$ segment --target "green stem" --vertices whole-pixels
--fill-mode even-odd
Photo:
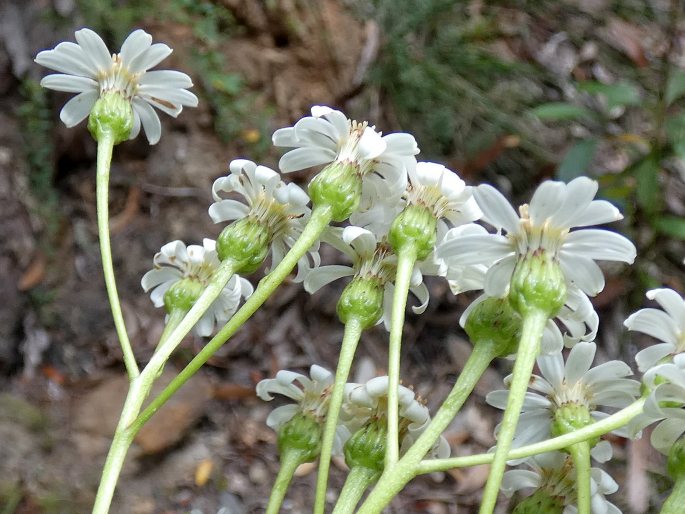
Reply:
[[[323,514],[325,507],[326,492],[330,462],[340,410],[343,402],[344,388],[348,378],[354,356],[363,328],[359,318],[351,317],[346,324],[333,386],[330,398],[323,435],[316,489],[314,514]]]
[[[389,342],[388,374],[387,415],[387,440],[385,462],[385,468],[389,469],[398,461],[399,455],[399,395],[401,344],[407,300],[413,268],[416,261],[416,250],[410,245],[402,248],[398,256],[398,260],[395,281]]]
[[[591,514],[591,473],[590,446],[587,441],[582,441],[567,448],[572,457],[576,473],[576,489],[578,514]]]
[[[363,494],[370,485],[378,478],[378,471],[362,466],[355,466],[350,471],[334,508],[333,514],[352,514]]]
[[[133,426],[139,428],[188,380],[197,372],[200,368],[253,314],[270,296],[294,268],[298,261],[311,247],[318,239],[331,220],[331,208],[327,206],[314,207],[309,222],[296,242],[280,263],[265,277],[261,281],[252,295],[221,330],[216,335],[145,409],[134,422]]]
[[[509,457],[509,453],[514,436],[536,358],[539,352],[541,338],[548,319],[547,313],[539,310],[532,310],[524,315],[521,337],[512,374],[512,379],[507,403],[497,440],[496,448],[489,476],[484,491],[479,514],[492,514],[495,507],[501,482]]]
[[[286,451],[281,457],[280,464],[280,468],[273,487],[271,493],[265,514],[277,514],[279,511],[288,489],[291,480],[298,466],[304,462],[299,453],[295,451]]]
[[[449,394],[425,430],[394,467],[387,468],[358,513],[376,513],[381,511],[402,489],[413,477],[417,475],[416,471],[421,461],[450,423],[471,393],[476,384],[496,355],[490,345],[484,344],[476,344],[462,371]]]
[[[108,198],[110,167],[114,144],[114,135],[110,132],[104,131],[98,140],[97,155],[96,190],[97,217],[102,264],[105,282],[109,301],[118,338],[122,349],[123,357],[129,378],[132,380],[139,375],[139,371],[127,332],[118,295],[113,267],[110,239],[109,226]]]
[[[602,420],[575,431],[544,441],[524,446],[510,451],[507,460],[517,460],[539,454],[563,449],[580,442],[595,438],[624,426],[637,416],[642,413],[646,398],[642,398],[627,407]],[[455,458],[424,460],[417,467],[417,474],[424,474],[492,463],[495,454],[489,453]]]
[[[682,478],[675,481],[672,491],[664,503],[659,514],[682,514],[683,510],[683,505],[685,505],[685,479]]]
[[[181,309],[174,309],[169,315],[162,333],[156,347],[156,351],[165,343],[187,314],[188,311]]]

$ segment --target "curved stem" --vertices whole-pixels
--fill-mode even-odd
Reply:
[[[296,452],[290,451],[281,456],[280,464],[280,468],[270,495],[268,504],[266,509],[265,514],[277,514],[279,511],[288,489],[291,480],[298,466],[304,462],[300,455]]]
[[[524,315],[521,337],[513,370],[509,396],[497,439],[497,444],[488,480],[486,484],[480,509],[480,514],[491,514],[494,510],[512,442],[514,437],[525,396],[538,352],[543,331],[548,318],[546,313],[538,310],[534,310]]]
[[[157,351],[167,340],[185,317],[188,311],[181,309],[174,309],[169,315],[167,320],[163,331],[157,344],[155,351]]]
[[[294,268],[300,258],[308,251],[331,221],[331,209],[328,205],[314,208],[309,222],[296,242],[280,263],[265,277],[261,281],[252,295],[220,331],[215,336],[147,407],[138,417],[133,424],[138,429],[188,380],[197,372],[200,368],[253,314],[270,296]]]
[[[333,514],[352,514],[363,494],[366,490],[378,477],[378,471],[361,466],[355,466],[350,471],[334,508]]]
[[[496,355],[488,344],[476,344],[462,371],[449,394],[425,430],[395,466],[386,469],[371,493],[358,513],[373,513],[380,512],[402,489],[417,474],[416,470],[420,462],[431,449],[440,436],[454,418],[463,404],[470,395],[474,387]]]
[[[103,271],[108,297],[117,334],[122,350],[124,362],[130,380],[138,376],[139,371],[127,332],[118,295],[113,267],[109,229],[108,192],[110,167],[114,144],[114,135],[105,131],[98,140],[97,151],[96,194],[98,230]]]
[[[392,308],[392,314],[389,341],[388,375],[387,412],[387,440],[385,460],[385,468],[389,469],[398,461],[399,455],[399,395],[401,344],[407,300],[413,268],[416,261],[416,251],[411,245],[403,248],[398,257]]]
[[[582,441],[567,448],[572,457],[576,473],[576,489],[578,514],[591,514],[591,473],[590,446],[587,441]]]
[[[324,428],[317,480],[314,513],[324,514],[326,493],[330,462],[340,410],[343,401],[344,387],[347,381],[358,342],[363,330],[361,323],[357,318],[352,317],[346,324],[337,367],[335,375],[335,379],[329,402]]]
[[[602,420],[575,431],[544,441],[524,446],[510,451],[508,460],[522,459],[530,456],[566,448],[579,442],[595,438],[624,426],[637,416],[642,413],[646,398],[642,398],[627,407]],[[423,474],[491,463],[494,457],[493,453],[487,453],[455,458],[426,460],[421,462],[417,467],[417,474]]]
[[[670,494],[664,503],[659,514],[679,514],[683,512],[683,505],[685,505],[685,479],[681,478],[676,480]]]

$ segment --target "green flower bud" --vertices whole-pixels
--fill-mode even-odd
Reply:
[[[465,325],[465,330],[474,345],[491,345],[496,356],[506,356],[516,352],[521,333],[522,321],[521,317],[511,306],[507,298],[501,298],[488,297],[476,306],[470,314]]]
[[[324,168],[310,183],[308,187],[308,192],[313,205],[324,205],[332,207],[332,220],[338,222],[344,221],[358,208],[361,198],[362,182],[354,164],[336,161]]]
[[[535,493],[519,502],[513,510],[511,514],[562,514],[565,507],[562,498],[557,496],[553,496],[543,489],[538,489]]]
[[[350,468],[357,467],[362,467],[377,471],[380,476],[384,468],[387,431],[387,427],[378,420],[370,422],[353,434],[344,446],[344,452],[346,463]]]
[[[125,98],[119,93],[114,91],[106,93],[97,100],[89,116],[88,125],[89,130],[96,141],[100,141],[103,136],[112,134],[115,145],[128,139],[134,124],[134,116],[131,102]]]
[[[191,278],[185,278],[173,284],[166,292],[164,296],[164,305],[167,313],[171,313],[175,310],[180,310],[185,312],[189,311],[205,289],[205,286],[198,280]]]
[[[412,247],[415,249],[417,260],[423,260],[432,252],[435,246],[437,229],[437,220],[431,210],[421,205],[410,205],[403,210],[394,220],[389,231],[388,239],[394,251],[399,254],[404,247]]]
[[[587,406],[573,402],[569,402],[560,406],[555,410],[550,429],[552,437],[556,437],[565,434],[574,432],[587,426],[595,422],[591,415]],[[590,446],[596,445],[600,438],[598,437],[588,440]]]
[[[383,303],[384,289],[378,280],[356,277],[344,289],[337,304],[337,313],[342,323],[347,323],[351,318],[355,318],[359,320],[364,330],[375,325],[383,314]]]
[[[315,460],[320,453],[321,448],[322,430],[321,424],[314,418],[306,414],[300,413],[281,426],[278,431],[278,446],[280,454],[284,455],[288,452],[296,452],[299,456],[302,462],[311,462]]]
[[[685,476],[685,437],[681,436],[674,444],[669,451],[667,463],[667,469],[670,476],[675,480],[682,480]]]
[[[224,228],[216,242],[217,253],[220,260],[230,259],[238,265],[236,273],[248,274],[256,271],[266,258],[270,249],[271,237],[268,227],[252,218],[248,217],[237,221]]]
[[[558,263],[553,260],[549,253],[542,251],[529,256],[518,262],[512,276],[509,297],[512,307],[523,315],[532,311],[541,311],[552,317],[559,311],[566,301],[566,284],[564,275]]]

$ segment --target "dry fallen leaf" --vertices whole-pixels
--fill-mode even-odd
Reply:
[[[212,459],[208,458],[199,462],[196,468],[195,473],[194,479],[195,485],[199,487],[203,487],[207,483],[211,476],[214,466]]]

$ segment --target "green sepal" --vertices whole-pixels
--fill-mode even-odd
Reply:
[[[97,100],[90,113],[88,121],[88,128],[91,134],[96,141],[100,141],[104,137],[111,135],[115,145],[128,139],[134,124],[134,114],[130,100],[126,99],[119,92],[110,92],[104,94]]]
[[[180,310],[186,312],[191,309],[206,287],[198,280],[190,278],[184,278],[175,283],[168,289],[164,295],[164,305],[168,314],[176,310]]]
[[[380,420],[372,420],[361,428],[350,437],[344,447],[344,454],[347,465],[351,468],[358,467],[362,467],[377,471],[379,475],[384,470],[384,464],[387,435],[387,426]]]
[[[567,288],[564,274],[559,264],[546,251],[539,251],[534,254],[527,256],[517,263],[512,276],[509,297],[512,307],[523,316],[534,311],[546,313],[550,318],[557,314],[566,301]]]
[[[474,345],[488,345],[492,347],[492,354],[500,357],[512,354],[516,352],[521,335],[522,325],[522,318],[511,306],[507,298],[488,297],[474,308],[465,323],[465,330]]]
[[[362,180],[353,164],[335,161],[327,166],[313,178],[308,187],[308,193],[314,206],[327,206],[331,208],[332,220],[338,222],[345,221],[358,207],[361,200]]]
[[[394,219],[389,231],[388,239],[394,251],[398,254],[408,247],[413,247],[417,260],[423,260],[434,250],[437,236],[437,220],[434,215],[428,208],[418,205],[409,205]]]
[[[562,514],[565,508],[564,504],[561,498],[557,496],[553,496],[543,489],[538,489],[535,493],[519,502],[513,510],[511,514]]]
[[[384,288],[380,280],[356,277],[344,289],[337,304],[337,313],[342,323],[347,323],[350,319],[355,318],[360,322],[362,329],[367,329],[375,325],[383,314],[383,306]]]
[[[287,454],[297,453],[302,463],[315,461],[321,450],[322,428],[320,422],[308,415],[302,413],[295,416],[290,420],[281,426],[278,431],[278,445],[279,451],[282,455]]]
[[[685,437],[681,436],[674,444],[669,451],[667,463],[667,469],[670,476],[675,480],[685,480]]]
[[[237,221],[224,228],[216,241],[217,256],[223,261],[228,259],[236,263],[235,273],[247,274],[252,273],[260,267],[266,258],[270,249],[271,235],[267,226],[251,217],[247,217]]]
[[[573,402],[569,402],[558,407],[554,412],[552,422],[550,428],[552,437],[556,437],[562,435],[574,432],[592,424],[595,422],[587,406]],[[596,437],[587,441],[592,448],[599,442],[600,438]]]

